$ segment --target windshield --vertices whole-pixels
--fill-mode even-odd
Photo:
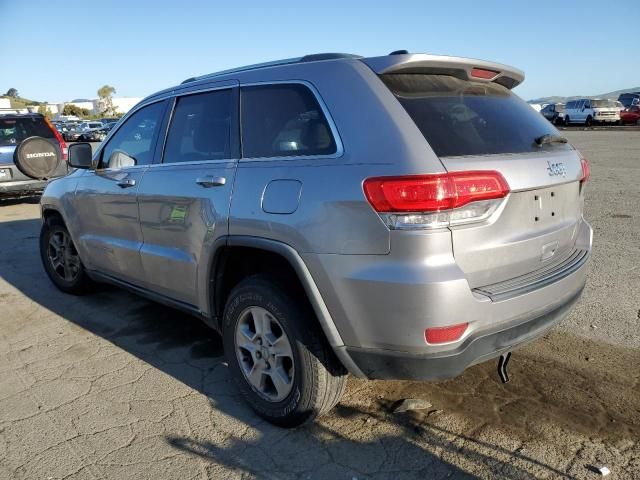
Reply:
[[[384,74],[381,79],[393,93],[411,117],[437,155],[441,157],[533,152],[541,150],[534,140],[545,135],[558,135],[558,131],[539,113],[505,87],[494,83],[479,83],[444,75],[414,74]],[[564,149],[571,148],[568,144],[552,143],[543,148]]]
[[[616,108],[616,102],[612,100],[601,100],[597,99],[591,101],[592,108]]]
[[[0,146],[6,146],[17,145],[27,138],[34,136],[49,138],[55,138],[55,134],[45,123],[43,118],[35,117],[31,118],[0,119]]]
[[[564,112],[565,110],[565,105],[561,104],[556,104],[555,107],[555,111],[558,112]]]

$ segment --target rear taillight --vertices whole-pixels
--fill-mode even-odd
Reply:
[[[395,177],[377,177],[366,179],[363,185],[365,195],[369,202],[389,227],[394,229],[411,228],[434,228],[483,220],[489,217],[497,208],[502,200],[509,192],[509,186],[502,175],[495,171],[465,171],[439,174]]]
[[[589,164],[587,160],[583,158],[581,158],[582,175],[580,180],[581,184],[589,180],[590,176],[590,168]]]
[[[425,330],[425,339],[428,344],[438,344],[456,341],[460,339],[468,327],[468,322],[460,324],[444,327],[429,328]]]
[[[67,154],[68,152],[66,143],[57,129],[53,125],[49,120],[49,119],[45,117],[45,121],[49,128],[50,128],[59,144],[63,160],[67,161]]]

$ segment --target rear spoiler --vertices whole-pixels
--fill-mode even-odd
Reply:
[[[378,74],[403,73],[444,74],[467,80],[493,82],[500,84],[507,88],[512,89],[524,81],[525,76],[523,71],[503,64],[461,57],[446,56],[423,54],[396,54],[384,56],[360,59]]]

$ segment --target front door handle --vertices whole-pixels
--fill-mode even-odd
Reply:
[[[222,186],[226,184],[226,178],[217,176],[205,176],[207,177],[196,178],[196,183],[205,188],[215,187],[218,186]]]
[[[136,181],[130,178],[126,178],[117,182],[117,185],[122,188],[127,188],[132,187],[136,185]]]

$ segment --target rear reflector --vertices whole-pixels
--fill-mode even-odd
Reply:
[[[472,202],[503,198],[509,193],[509,187],[505,179],[498,171],[465,171],[463,172],[451,172],[442,174],[393,177],[377,177],[366,179],[363,185],[365,194],[369,202],[377,212],[438,212],[461,207]]]
[[[428,344],[438,344],[452,342],[460,339],[468,327],[468,323],[464,323],[446,327],[429,328],[425,330],[425,339]]]
[[[580,180],[581,184],[587,181],[590,177],[590,168],[589,164],[587,160],[581,157],[582,176]]]
[[[473,68],[471,71],[471,77],[475,78],[486,79],[490,80],[494,78],[500,73],[495,71],[484,69],[477,68]]]

